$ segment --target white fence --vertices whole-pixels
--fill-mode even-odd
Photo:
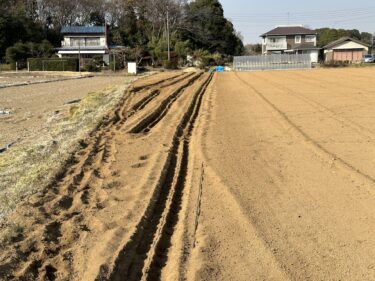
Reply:
[[[308,69],[312,68],[311,56],[308,54],[271,54],[273,55],[253,56],[248,56],[234,57],[233,67],[235,71],[247,71],[276,70],[299,69]]]

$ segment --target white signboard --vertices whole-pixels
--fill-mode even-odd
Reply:
[[[137,64],[134,62],[129,62],[128,65],[128,73],[131,74],[137,74]]]

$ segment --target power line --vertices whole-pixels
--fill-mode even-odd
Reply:
[[[352,14],[354,13],[358,13],[371,11],[375,9],[375,7],[361,7],[363,8],[351,9],[331,10],[321,10],[317,11],[301,12],[290,12],[291,14],[299,16],[307,16],[311,15],[320,16],[325,14],[326,15],[343,14],[348,15],[348,13]],[[268,13],[270,12],[264,13],[249,13],[245,12],[247,13],[226,13],[226,16],[237,16],[241,17],[242,16],[246,17],[251,16],[259,16],[263,17],[265,16],[274,17],[284,13],[276,12],[278,13]]]

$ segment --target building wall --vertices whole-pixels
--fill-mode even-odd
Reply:
[[[346,49],[344,50],[351,49],[363,49],[367,51],[368,51],[368,47],[364,45],[351,41],[347,41],[349,42],[344,42],[344,43],[334,47],[333,49],[335,50]]]
[[[342,61],[359,62],[363,60],[363,56],[369,52],[365,49],[334,49],[336,50],[331,50],[325,51],[325,60],[326,62],[335,61]]]
[[[287,45],[287,50],[291,50],[303,44],[306,45],[313,47],[316,47],[317,43],[317,39],[315,35],[314,36],[314,41],[312,42],[306,42],[307,38],[305,38],[309,35],[301,35],[301,41],[300,43],[296,43],[296,35],[289,35],[287,36],[269,36],[266,38],[262,38],[262,52],[263,54],[268,53],[268,54],[273,53],[278,50],[268,50],[267,52],[267,48],[266,41],[267,43],[267,38],[274,38],[272,37],[280,38],[284,37],[286,41]]]
[[[106,37],[105,35],[66,35],[65,34],[64,39],[62,42],[62,47],[71,47],[72,41],[71,39],[75,39],[73,40],[79,39],[83,40],[86,38],[99,38],[100,45],[98,46],[103,46],[101,47],[107,46],[107,42]],[[81,44],[83,45],[85,44]],[[81,46],[83,47],[85,46]]]
[[[290,36],[287,36],[287,41],[288,49],[293,49],[302,44],[311,45],[311,47],[315,47],[316,45],[316,35],[315,37],[315,41],[313,42],[306,42],[306,35],[302,35],[301,38],[301,43],[296,43],[296,36],[294,35]]]
[[[345,61],[358,62],[362,61],[365,51],[363,50],[334,50],[333,53],[333,60],[336,61]]]

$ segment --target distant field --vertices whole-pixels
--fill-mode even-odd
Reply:
[[[75,72],[0,72],[0,88],[9,86],[24,85],[36,83],[63,80],[65,79],[79,77],[79,73]],[[88,75],[87,73],[83,75]]]
[[[124,84],[124,82],[132,80],[131,78],[119,77],[93,77],[77,80],[69,80],[65,81],[31,85],[19,87],[13,87],[0,89],[0,110],[5,109],[10,111],[11,115],[0,116],[0,147],[7,144],[17,141],[22,141],[23,139],[39,133],[50,118],[55,118],[69,110],[69,102],[82,98],[91,92],[99,91],[112,86]],[[22,76],[10,75],[5,81],[37,81],[41,79],[58,79],[62,76],[37,76],[33,75],[27,76]]]

